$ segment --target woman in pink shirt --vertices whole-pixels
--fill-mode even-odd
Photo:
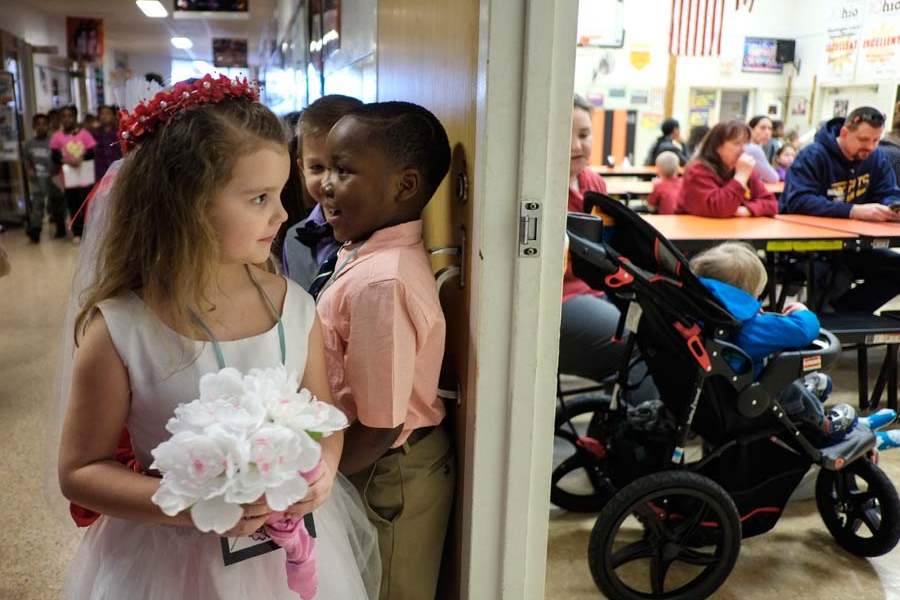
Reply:
[[[586,283],[574,276],[570,262],[567,262],[563,285],[559,364],[560,373],[572,374],[598,381],[603,379],[617,369],[624,345],[612,341],[619,318],[619,310],[605,298],[603,293],[591,289]],[[584,193],[590,191],[606,194],[606,185],[602,177],[587,167],[592,147],[591,113],[593,108],[582,98],[575,96],[574,103],[570,152],[570,184],[568,196],[568,212],[584,212]]]
[[[773,194],[767,190],[763,182],[755,172],[756,161],[743,150],[750,137],[750,128],[742,122],[735,120],[717,124],[703,141],[696,157],[688,165],[683,176],[681,195],[677,212],[716,218],[760,216],[771,216],[778,212],[778,203]]]

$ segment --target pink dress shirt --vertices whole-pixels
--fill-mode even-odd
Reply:
[[[414,429],[441,424],[445,414],[444,404],[436,395],[445,342],[445,323],[429,259],[422,240],[422,220],[416,220],[376,231],[366,242],[342,248],[338,254],[335,275],[319,295],[318,312],[323,328],[325,350],[329,381],[336,405],[343,410],[351,421],[356,420],[370,428],[394,428],[403,423],[403,429],[393,447],[401,447]]]

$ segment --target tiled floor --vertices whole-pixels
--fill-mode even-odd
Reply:
[[[54,387],[68,286],[76,249],[66,240],[44,240],[40,245],[30,245],[22,229],[0,233],[0,241],[11,255],[12,274],[0,279],[0,501],[7,525],[0,530],[0,599],[45,600],[57,597],[67,564],[78,538],[74,527],[61,510],[51,511],[45,498],[44,484],[49,436],[45,428],[50,401],[55,398]]]
[[[62,511],[50,509],[43,490],[47,440],[45,425],[54,385],[65,300],[76,250],[69,242],[45,240],[39,245],[30,245],[20,229],[0,234],[0,241],[11,254],[13,274],[0,280],[0,501],[7,525],[0,532],[0,600],[46,600],[56,598],[78,535]],[[839,549],[832,541],[810,501],[793,503],[774,532],[744,542],[735,572],[715,597],[721,600],[775,598],[881,600],[900,599],[900,549],[875,561],[856,558]],[[572,600],[600,597],[587,569],[586,549],[593,518],[555,513],[551,519],[546,598]],[[837,374],[837,398],[855,401],[853,356],[847,354]],[[883,454],[882,466],[900,483],[900,452]]]

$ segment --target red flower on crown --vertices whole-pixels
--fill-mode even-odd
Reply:
[[[205,104],[217,103],[230,98],[246,98],[252,101],[258,101],[259,95],[258,87],[245,79],[231,79],[221,75],[215,78],[208,74],[202,78],[189,82],[179,82],[169,90],[159,92],[150,100],[139,103],[130,113],[124,110],[120,110],[118,137],[123,154],[133,148],[143,136],[156,130],[170,119],[176,112],[189,107]]]

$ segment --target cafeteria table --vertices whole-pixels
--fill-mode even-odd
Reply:
[[[859,236],[861,247],[872,248],[883,248],[900,246],[900,222],[871,222],[845,218],[838,218],[791,214],[779,214],[775,218],[780,221],[850,233]]]

